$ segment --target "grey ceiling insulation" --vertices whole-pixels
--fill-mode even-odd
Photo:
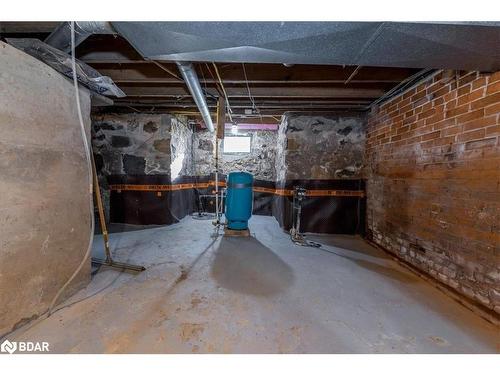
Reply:
[[[177,61],[200,61],[266,63],[348,65],[418,68],[431,68],[492,71],[500,69],[500,22],[469,23],[341,22],[112,22],[113,27],[124,37],[147,59]]]

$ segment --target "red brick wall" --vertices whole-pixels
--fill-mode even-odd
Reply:
[[[374,109],[368,119],[366,151],[367,203],[367,219],[368,233],[375,242],[414,266],[481,304],[500,314],[500,71],[493,74],[443,72]]]

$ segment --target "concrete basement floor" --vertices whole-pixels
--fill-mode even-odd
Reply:
[[[324,244],[323,250],[294,246],[272,217],[254,216],[250,222],[252,238],[211,238],[213,227],[210,221],[200,221],[187,217],[177,224],[166,227],[111,234],[111,243],[116,260],[139,263],[148,267],[147,271],[135,275],[102,268],[95,275],[89,285],[64,303],[53,316],[14,332],[10,339],[49,341],[52,352],[61,353],[495,353],[498,349],[499,329],[473,313],[355,236],[321,235],[308,237]],[[96,235],[94,254],[102,254],[102,239]]]

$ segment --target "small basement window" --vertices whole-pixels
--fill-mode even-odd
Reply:
[[[251,136],[225,136],[223,143],[223,152],[226,154],[246,153],[250,153],[251,143]]]

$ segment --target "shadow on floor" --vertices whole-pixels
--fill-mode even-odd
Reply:
[[[238,292],[245,294],[267,296],[276,294],[282,292],[292,284],[294,277],[292,269],[279,257],[270,249],[253,237],[223,237],[218,248],[215,253],[215,258],[212,265],[211,274],[220,286]]]
[[[386,267],[382,265],[376,263],[363,260],[350,258],[354,262],[358,265],[370,271],[402,283],[414,283],[419,281],[418,277],[414,275],[407,271],[399,271],[398,269],[391,267]]]
[[[357,237],[353,236],[348,237],[344,236],[322,236],[308,235],[307,238],[327,246],[337,248],[337,250],[333,249],[328,249],[324,246],[316,250],[328,252],[353,262],[369,271],[402,283],[412,283],[416,282],[420,279],[408,271],[399,269],[393,266],[387,267],[377,261],[371,261],[362,259],[356,256],[351,256],[341,251],[346,250],[354,252],[358,254],[367,255],[374,258],[380,258],[384,264],[383,258],[389,260],[391,259],[379,249],[374,248]],[[387,264],[392,265],[392,261]]]
[[[108,233],[119,233],[136,231],[148,229],[153,229],[157,228],[166,227],[170,225],[140,225],[120,223],[110,223],[106,222]],[[94,235],[101,235],[102,233],[101,227],[100,223],[99,218],[95,218],[95,226]]]
[[[307,234],[307,239],[326,245],[343,249],[374,257],[385,259],[390,259],[384,252],[371,246],[364,241],[361,237],[353,235],[329,235]]]

